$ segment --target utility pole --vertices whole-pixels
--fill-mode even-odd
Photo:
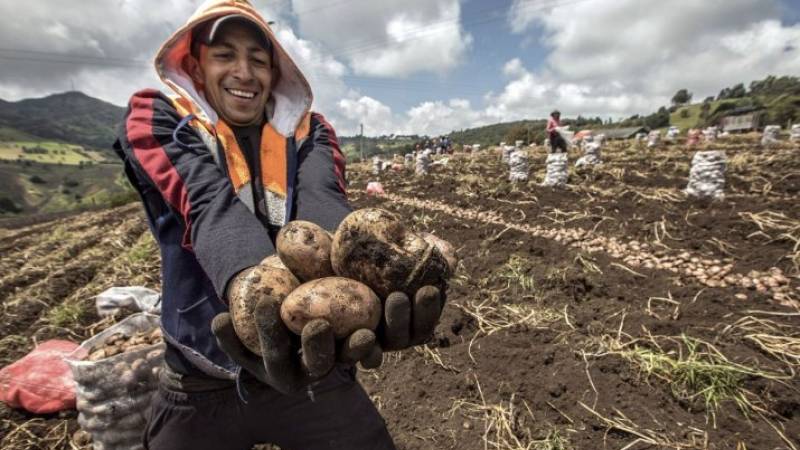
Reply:
[[[364,160],[363,141],[364,134],[363,131],[363,123],[361,123],[360,126],[360,138],[359,142],[360,152],[361,162],[366,161]]]

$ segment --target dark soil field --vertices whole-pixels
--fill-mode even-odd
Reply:
[[[432,343],[409,351],[387,354],[381,369],[360,372],[359,378],[382,413],[400,449],[751,449],[800,449],[800,241],[800,150],[787,146],[762,150],[752,136],[715,143],[728,157],[726,198],[714,201],[688,199],[684,193],[693,151],[677,145],[648,151],[628,143],[610,143],[603,151],[604,165],[580,173],[572,172],[568,188],[541,188],[546,154],[542,148],[531,149],[531,182],[512,184],[496,150],[448,156],[446,164],[440,157],[430,177],[417,178],[410,169],[371,176],[367,165],[349,167],[350,198],[355,207],[380,207],[400,214],[415,230],[431,232],[455,244],[460,261],[448,294],[449,301]],[[0,365],[8,364],[31,350],[36,342],[56,337],[80,341],[110,326],[118,318],[100,321],[91,297],[110,286],[138,285],[159,288],[159,260],[139,205],[133,204],[112,210],[89,213],[14,229],[0,229],[0,297],[4,313],[0,325]],[[0,449],[83,449],[71,439],[78,428],[75,411],[44,417],[0,407]],[[381,181],[387,194],[373,197],[364,194],[367,181]]]

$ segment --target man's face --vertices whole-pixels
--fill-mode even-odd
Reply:
[[[271,54],[261,46],[257,31],[241,23],[223,23],[215,40],[210,46],[202,46],[199,57],[199,64],[193,74],[194,81],[200,85],[210,105],[228,125],[241,126],[260,124],[264,118],[266,104],[269,97],[273,78]]]

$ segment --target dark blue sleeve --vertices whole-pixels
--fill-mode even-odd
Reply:
[[[310,122],[310,133],[301,146],[298,152],[298,166],[295,186],[294,213],[293,219],[306,220],[317,224],[329,231],[334,231],[340,223],[352,210],[346,195],[346,182],[345,159],[339,147],[338,140],[332,127],[321,114],[313,113]]]

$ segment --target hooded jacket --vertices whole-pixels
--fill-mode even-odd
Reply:
[[[344,160],[333,129],[320,114],[310,112],[313,96],[307,80],[277,40],[268,25],[246,0],[206,1],[162,46],[155,59],[156,70],[161,79],[173,92],[170,96],[152,89],[139,91],[132,96],[114,148],[124,163],[126,175],[142,198],[151,230],[160,248],[162,263],[162,326],[167,345],[166,360],[173,370],[184,374],[209,376],[234,380],[239,368],[218,346],[209,326],[214,316],[228,310],[224,292],[230,279],[243,269],[255,265],[276,252],[269,232],[253,211],[260,206],[267,211],[269,225],[278,227],[290,220],[301,219],[313,222],[332,231],[351,210],[346,198]],[[190,51],[193,30],[207,21],[233,14],[243,16],[255,23],[271,41],[280,76],[272,91],[265,113],[267,120],[262,129],[259,153],[260,167],[250,170],[229,127],[221,121],[181,66]],[[251,182],[254,171],[259,171],[264,181],[263,205],[257,205]]]

